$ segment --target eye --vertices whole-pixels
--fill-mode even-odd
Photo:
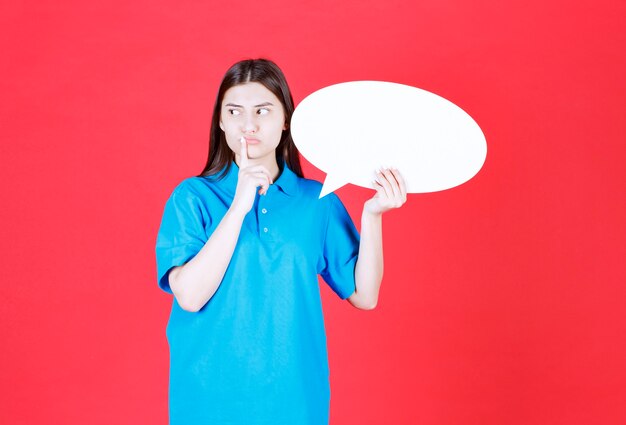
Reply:
[[[269,113],[271,111],[267,108],[259,108],[257,112],[258,115],[265,115]]]
[[[231,115],[236,116],[240,115],[240,111],[236,109],[228,109],[228,113]]]

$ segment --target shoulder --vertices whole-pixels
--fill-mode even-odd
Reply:
[[[207,183],[206,178],[195,176],[185,178],[175,185],[166,203],[176,209],[207,210],[213,204],[216,197],[211,187],[211,183]]]
[[[174,188],[172,192],[172,196],[191,196],[204,197],[207,195],[220,189],[220,181],[210,177],[192,176],[181,180]]]
[[[177,184],[172,191],[170,196],[166,203],[165,210],[165,214],[174,218],[177,224],[183,217],[193,217],[199,221],[206,224],[211,222],[216,205],[218,205],[217,197],[210,189],[202,177],[193,176],[184,179]]]
[[[184,179],[174,186],[171,192],[170,196],[170,200],[186,198],[190,196],[197,196],[199,193],[199,185],[197,181],[197,177],[189,177]]]

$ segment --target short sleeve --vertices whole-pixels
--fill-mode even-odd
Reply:
[[[347,299],[355,290],[355,268],[358,256],[360,237],[350,216],[341,201],[333,192],[332,193],[328,195],[330,203],[328,219],[323,250],[324,258],[324,268],[320,274],[326,282],[341,299]]]
[[[156,242],[156,256],[158,283],[160,288],[171,294],[171,289],[169,285],[168,274],[171,268],[182,265],[190,260],[199,252],[206,242],[207,238],[205,230],[205,222],[209,218],[202,214],[203,210],[200,199],[196,193],[188,187],[188,183],[184,181],[174,189],[170,197],[166,202]]]

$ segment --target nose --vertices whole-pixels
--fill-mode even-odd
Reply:
[[[243,123],[243,129],[242,129],[245,134],[252,134],[256,133],[258,129],[258,125],[256,121],[256,117],[255,116],[250,114],[246,114],[246,118]]]

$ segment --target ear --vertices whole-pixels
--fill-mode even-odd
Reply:
[[[219,124],[220,128],[222,131],[226,131],[224,129],[223,123],[220,117]]]
[[[288,128],[288,123],[285,122],[284,126],[283,127],[283,131],[287,130]]]

